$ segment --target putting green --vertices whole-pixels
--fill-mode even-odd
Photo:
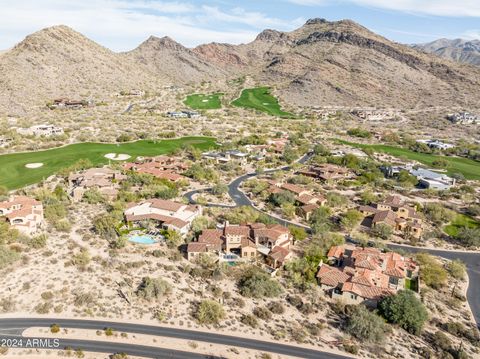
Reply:
[[[270,94],[270,88],[266,87],[258,87],[260,88],[244,89],[241,94],[240,97],[232,102],[233,107],[234,106],[255,109],[269,114],[275,116],[286,118],[295,118],[295,115],[291,113],[283,111],[278,103],[278,99]]]
[[[222,107],[220,98],[224,93],[216,93],[214,94],[196,94],[188,95],[184,103],[187,106],[193,109],[219,109]]]
[[[94,165],[109,164],[109,159],[104,156],[111,153],[121,154],[128,154],[132,160],[139,156],[154,156],[171,152],[184,146],[193,146],[202,150],[206,150],[210,148],[216,147],[214,138],[206,137],[185,137],[180,139],[164,140],[156,142],[143,140],[129,143],[115,144],[87,143],[75,144],[57,148],[42,151],[8,154],[0,156],[0,186],[4,186],[10,190],[19,188],[39,182],[64,168],[71,166],[81,159],[85,159],[91,161]],[[33,163],[43,163],[43,166],[34,169],[30,169],[24,166]]]

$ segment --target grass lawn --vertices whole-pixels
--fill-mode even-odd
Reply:
[[[418,292],[418,280],[417,278],[412,280],[413,279],[406,278],[405,281],[405,289],[409,289],[413,291]]]
[[[222,107],[220,98],[224,93],[216,93],[214,94],[196,94],[188,95],[184,102],[185,105],[193,109],[201,110],[202,109],[219,109]]]
[[[479,222],[473,218],[463,214],[457,214],[453,221],[451,223],[444,227],[444,231],[451,237],[456,237],[456,236],[461,228],[467,227],[472,228],[476,228],[480,226],[480,222]]]
[[[466,179],[475,180],[480,180],[480,162],[469,159],[458,157],[442,156],[415,152],[410,150],[398,147],[385,145],[369,145],[347,142],[349,141],[337,140],[344,144],[363,149],[370,148],[376,152],[382,152],[398,157],[403,157],[420,162],[430,167],[434,161],[440,159],[444,160],[448,163],[448,167],[446,169],[448,174],[460,173],[464,175]]]
[[[286,118],[295,118],[294,114],[288,112],[282,111],[278,102],[278,99],[271,95],[269,87],[258,87],[260,88],[246,89],[243,90],[240,97],[232,102],[233,106],[249,108],[255,109],[269,114],[275,116]]]
[[[70,166],[82,159],[88,159],[95,165],[109,164],[109,160],[104,157],[107,153],[127,154],[132,157],[128,160],[133,160],[138,156],[153,156],[172,152],[184,146],[191,145],[200,149],[205,150],[215,146],[215,139],[208,137],[185,137],[183,138],[159,141],[158,142],[143,140],[130,143],[116,144],[84,143],[70,145],[63,147],[41,151],[9,154],[0,156],[0,186],[4,186],[10,190],[19,188],[39,182],[62,169]],[[43,163],[42,167],[31,169],[24,167],[30,163]],[[110,161],[114,163],[118,161]]]

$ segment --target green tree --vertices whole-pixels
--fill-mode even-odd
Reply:
[[[382,342],[388,329],[383,319],[375,313],[370,311],[363,305],[357,305],[350,309],[347,317],[345,330],[349,334],[362,341],[377,343]]]
[[[284,161],[288,163],[289,164],[293,163],[299,156],[297,151],[291,146],[289,145],[287,145],[284,150],[282,156]]]
[[[221,304],[217,302],[210,300],[202,300],[198,306],[194,314],[195,317],[200,324],[217,324],[225,318],[225,312]]]
[[[117,219],[110,214],[106,213],[95,218],[93,224],[95,232],[99,235],[108,240],[114,239],[117,235],[116,231]]]
[[[238,282],[238,286],[242,295],[246,297],[260,298],[267,297],[275,297],[281,294],[283,290],[281,286],[278,282],[274,280],[265,272],[255,267],[247,268],[241,276]]]
[[[393,229],[389,225],[382,223],[380,223],[376,225],[371,229],[371,233],[375,236],[385,240],[389,240],[393,233]]]
[[[423,283],[435,289],[439,289],[446,284],[448,275],[446,270],[445,270],[440,262],[431,255],[427,253],[419,253],[416,255],[416,259],[420,266],[421,279]]]
[[[281,207],[282,205],[287,203],[292,204],[296,201],[295,196],[292,192],[287,191],[283,191],[278,193],[273,193],[270,197],[270,202],[277,206]]]
[[[313,233],[317,234],[318,233],[328,232],[330,230],[331,224],[330,218],[331,214],[330,208],[321,206],[313,211],[312,215],[311,215],[309,220]]]
[[[341,223],[343,227],[349,230],[352,230],[360,223],[363,218],[363,217],[362,213],[355,209],[350,209],[341,216]]]
[[[11,228],[9,224],[7,222],[0,220],[0,245],[17,241],[19,237],[20,234],[19,234],[18,230]]]
[[[295,242],[296,241],[302,241],[307,238],[308,235],[307,234],[304,228],[292,225],[291,224],[288,228]]]
[[[215,195],[222,195],[228,192],[228,187],[226,184],[222,183],[216,183],[211,189],[211,193]]]
[[[455,216],[455,212],[446,208],[440,203],[427,203],[424,208],[424,212],[428,220],[438,225],[442,225],[447,223],[453,220]]]
[[[180,233],[174,230],[168,229],[166,235],[165,235],[167,242],[167,246],[170,248],[175,248],[179,246],[183,241],[183,239]]]
[[[171,293],[172,289],[171,285],[165,280],[161,278],[156,278],[144,277],[138,288],[136,292],[137,296],[145,299],[150,301],[154,300],[158,300],[163,298],[167,296]]]
[[[455,236],[455,239],[459,242],[464,246],[469,247],[475,247],[480,246],[480,228],[476,228],[462,227]]]
[[[425,307],[412,291],[408,290],[400,290],[397,294],[386,297],[379,302],[379,313],[388,321],[398,325],[410,333],[417,335],[421,333],[424,324],[428,318],[428,314]]]
[[[465,277],[466,271],[466,267],[464,263],[460,260],[456,259],[451,261],[447,264],[447,269],[450,274],[453,278],[463,280]]]

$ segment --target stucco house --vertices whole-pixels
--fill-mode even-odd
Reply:
[[[399,290],[404,289],[409,281],[418,279],[419,267],[415,261],[410,258],[406,258],[395,252],[383,252],[376,248],[362,248],[351,245],[332,246],[327,255],[329,264],[320,263],[317,278],[320,287],[333,298],[341,299],[349,304],[358,304],[363,303],[374,308],[383,297],[395,294]]]
[[[12,196],[6,201],[0,202],[0,217],[5,219],[9,223],[11,227],[26,235],[32,235],[40,232],[44,226],[44,215],[43,206],[41,202],[25,196]]]

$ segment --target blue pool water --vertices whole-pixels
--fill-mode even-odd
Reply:
[[[131,242],[140,244],[144,244],[148,245],[157,243],[153,238],[147,235],[135,235],[127,239]]]

